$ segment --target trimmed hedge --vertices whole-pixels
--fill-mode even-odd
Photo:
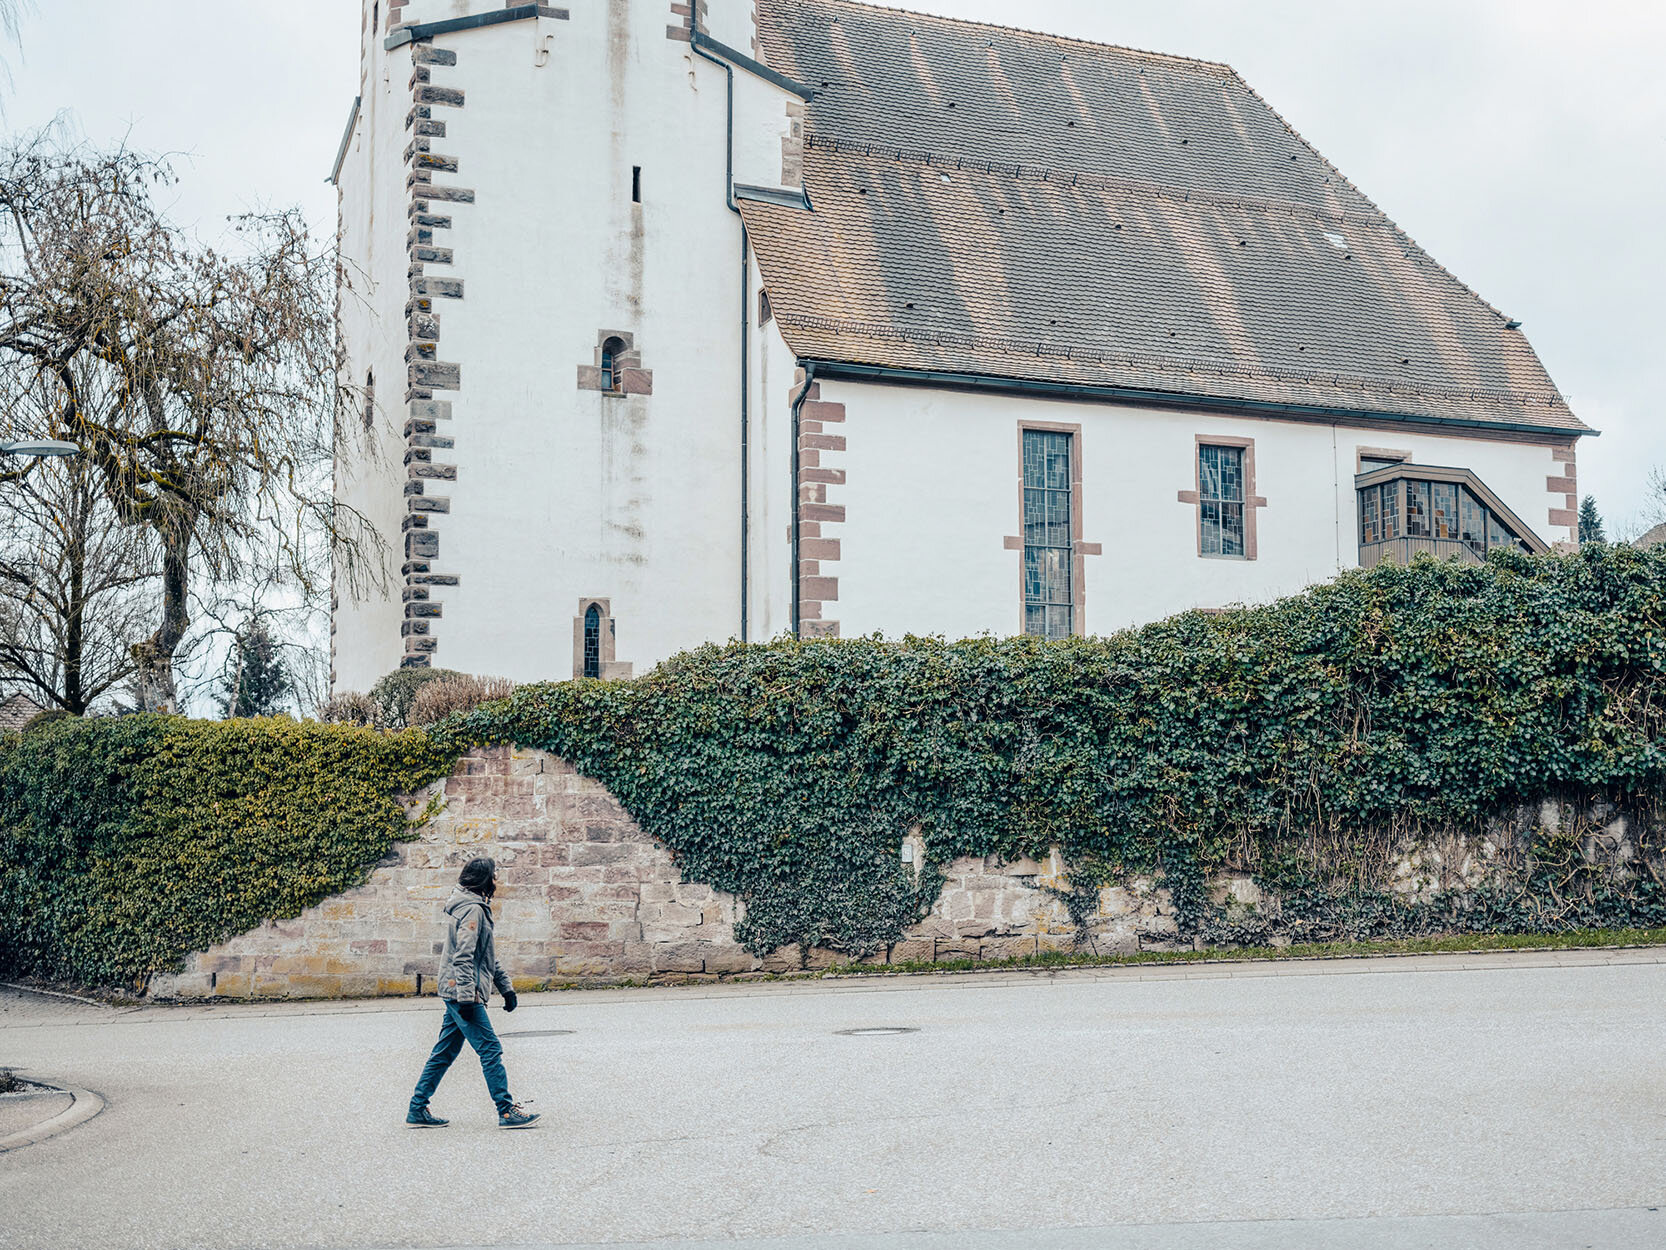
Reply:
[[[152,972],[176,970],[185,956],[361,883],[396,839],[410,836],[405,809],[393,798],[445,773],[452,761],[424,735],[297,723],[284,718],[206,722],[168,716],[141,715],[105,720],[65,720],[15,736],[0,751],[0,968],[49,978],[96,984],[143,984]]]
[[[1358,572],[1269,606],[1185,615],[1102,639],[853,640],[707,647],[677,656],[635,681],[534,685],[421,733],[263,721],[195,722],[161,716],[57,723],[0,745],[0,967],[81,982],[138,981],[211,944],[352,887],[408,828],[393,793],[415,791],[472,746],[506,741],[553,751],[608,786],[646,830],[670,845],[685,878],[739,894],[748,906],[738,935],[758,952],[794,943],[865,954],[889,942],[932,904],[941,875],[928,870],[917,885],[898,863],[898,838],[920,825],[933,866],[963,855],[1019,855],[1064,846],[1082,911],[1094,885],[1134,871],[1163,873],[1185,931],[1224,941],[1262,941],[1275,923],[1302,936],[1390,936],[1470,930],[1517,932],[1666,924],[1660,878],[1666,557],[1598,545],[1564,558],[1495,552],[1483,567],[1425,561]],[[1578,828],[1535,833],[1492,886],[1408,905],[1381,877],[1407,835],[1474,834],[1514,804],[1602,799],[1630,816],[1635,872],[1614,875],[1589,859]],[[1222,866],[1254,872],[1277,898],[1274,911],[1249,916],[1210,904],[1203,882]]]

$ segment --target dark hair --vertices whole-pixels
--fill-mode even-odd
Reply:
[[[458,884],[464,889],[490,897],[495,891],[495,861],[487,856],[470,860],[463,868],[458,879]]]

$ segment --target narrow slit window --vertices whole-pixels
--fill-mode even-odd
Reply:
[[[367,432],[371,430],[374,424],[375,408],[375,379],[373,370],[367,372],[364,390],[363,425]]]
[[[605,392],[617,394],[622,393],[623,386],[620,359],[625,350],[623,341],[616,337],[606,339],[603,344],[601,355],[601,389]]]
[[[592,603],[585,612],[583,630],[583,676],[589,678],[599,678],[601,661],[601,612],[598,605]]]
[[[1242,557],[1245,553],[1244,496],[1244,448],[1204,444],[1199,446],[1199,494],[1202,534],[1201,550],[1203,555]]]
[[[641,175],[642,171],[640,166],[632,166],[632,186],[631,197],[633,202],[640,203],[642,198],[641,186],[642,182]]]
[[[1025,633],[1051,639],[1070,637],[1073,632],[1072,436],[1068,433],[1042,430],[1025,430],[1022,435],[1025,619]]]

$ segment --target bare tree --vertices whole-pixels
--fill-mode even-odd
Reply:
[[[40,466],[40,471],[0,487],[0,681],[21,687],[39,701],[78,715],[133,676],[139,666],[132,647],[153,628],[155,560],[146,531],[119,526],[91,467],[72,459]]]
[[[193,577],[236,583],[253,564],[270,564],[310,597],[321,592],[334,559],[338,581],[350,594],[386,580],[387,546],[364,516],[333,502],[330,473],[334,440],[352,437],[351,396],[338,385],[335,349],[335,258],[332,248],[316,249],[297,210],[239,218],[235,255],[198,244],[163,218],[153,196],[173,178],[166,164],[126,151],[65,150],[38,139],[0,153],[0,382],[13,391],[41,388],[50,405],[44,426],[25,430],[5,411],[16,432],[49,435],[78,443],[119,523],[148,529],[159,551],[160,601],[156,630],[136,647],[144,707],[171,709],[178,705],[173,662],[189,628]]]
[[[22,19],[34,11],[32,0],[0,0],[0,34],[9,42],[21,46],[21,27]],[[0,58],[0,83],[9,88],[12,84],[9,61]]]
[[[199,707],[210,701],[220,702],[227,674],[238,664],[239,646],[255,632],[265,637],[290,681],[288,695],[300,716],[313,715],[328,699],[327,596],[305,595],[278,569],[269,567],[260,572],[252,571],[236,585],[218,585],[213,593],[193,597],[193,628],[179,655],[181,697]]]

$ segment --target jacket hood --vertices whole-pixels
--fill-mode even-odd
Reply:
[[[490,904],[484,897],[477,893],[456,886],[444,906],[444,910],[448,915],[456,916],[461,908],[468,905],[478,905],[489,910]]]

